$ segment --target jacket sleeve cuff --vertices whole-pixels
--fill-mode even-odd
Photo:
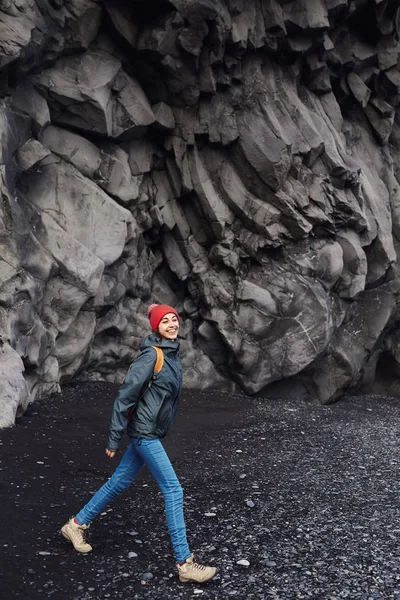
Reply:
[[[116,442],[110,439],[109,439],[106,446],[108,450],[113,451],[114,451],[118,450],[119,444]]]

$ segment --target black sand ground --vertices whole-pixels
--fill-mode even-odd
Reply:
[[[164,518],[162,499],[151,478],[144,471],[126,494],[112,504],[110,510],[96,520],[91,529],[92,554],[81,556],[57,533],[59,528],[111,474],[118,461],[106,458],[104,447],[110,410],[116,387],[98,383],[67,387],[61,396],[35,404],[15,428],[0,431],[0,496],[1,508],[0,536],[1,600],[22,599],[84,600],[179,599],[302,599],[379,599],[400,598],[399,424],[400,400],[378,397],[350,398],[330,407],[247,398],[216,393],[185,392],[180,415],[165,444],[185,490],[186,519],[191,546],[199,558],[219,567],[218,577],[204,587],[178,583]],[[144,572],[153,574],[152,580],[142,584]],[[242,559],[250,561],[247,568],[236,563]]]

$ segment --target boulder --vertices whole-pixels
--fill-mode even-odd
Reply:
[[[273,110],[269,110],[266,106],[257,106],[254,111],[240,113],[237,118],[239,134],[239,140],[238,145],[242,155],[250,167],[254,169],[260,179],[273,191],[278,191],[282,186],[289,172],[291,161],[291,150],[290,145],[274,114]]]
[[[377,45],[377,55],[378,65],[381,70],[385,71],[391,68],[396,67],[398,63],[399,52],[398,44],[393,34],[391,35],[382,37],[379,41]]]
[[[25,378],[29,390],[31,401],[43,398],[51,394],[61,393],[59,365],[57,359],[50,354],[41,364],[39,368],[26,374]]]
[[[7,343],[0,344],[0,368],[2,384],[2,393],[0,399],[0,427],[7,427],[13,425],[16,417],[19,411],[24,411],[29,403],[29,396],[27,384],[24,378],[24,366],[22,361],[17,352]]]
[[[143,140],[137,141],[135,140],[129,143],[129,165],[133,175],[137,176],[151,171],[153,164],[153,157],[158,151],[154,144],[147,140]]]
[[[50,124],[51,119],[47,101],[34,87],[30,80],[25,80],[17,86],[12,96],[12,106],[16,109],[30,116],[36,132],[39,132],[44,127]]]
[[[329,28],[328,12],[325,0],[315,0],[311,3],[306,0],[300,0],[295,2],[284,3],[282,7],[283,17],[285,26],[288,32],[292,31],[297,32],[306,32],[310,30],[322,31]]]
[[[129,5],[123,0],[105,0],[104,3],[105,9],[109,20],[118,37],[125,43],[129,45],[130,47],[135,48],[137,43],[139,31],[139,24],[132,9],[133,7]]]
[[[142,180],[141,176],[133,177],[129,164],[129,154],[119,146],[111,143],[100,143],[101,151],[101,160],[99,169],[93,178],[95,182],[112,196],[116,198],[124,205],[130,204],[139,198],[140,192],[140,187]]]
[[[52,152],[61,157],[64,161],[69,162],[73,165],[86,177],[90,179],[94,179],[96,173],[99,171],[101,163],[101,153],[98,147],[82,136],[63,128],[50,125],[43,130],[40,136],[41,143]]]
[[[226,147],[233,143],[239,136],[237,125],[235,112],[232,108],[226,101],[225,97],[221,94],[217,94],[210,99],[200,102],[200,108],[199,112],[200,122],[207,122],[207,131],[209,139],[211,143],[220,143]]]
[[[95,313],[88,311],[81,311],[65,332],[56,339],[54,354],[58,362],[60,370],[60,377],[61,381],[65,381],[75,375],[78,370],[81,369],[85,362],[88,358],[90,345],[94,336],[96,321]]]
[[[228,30],[231,23],[231,19],[230,14],[225,4],[222,0],[198,0],[193,6],[185,0],[172,0],[171,4],[177,9],[182,16],[187,19],[192,26],[195,26],[206,20],[217,20],[217,23],[224,26]]]
[[[17,352],[23,361],[25,368],[31,370],[39,368],[51,352],[53,348],[52,340],[38,313],[37,308],[33,304],[28,296],[20,294],[17,302],[17,306],[12,308],[8,313],[9,331],[8,341]]]
[[[175,118],[171,107],[163,102],[159,102],[152,107],[156,125],[157,124],[161,130],[169,131],[174,129],[175,125]]]
[[[228,312],[215,308],[211,308],[211,316],[231,353],[230,371],[236,374],[235,378],[248,393],[257,393],[269,383],[298,373],[312,363],[315,359],[327,346],[334,332],[334,328],[331,299],[319,282],[293,274],[289,280],[281,269],[271,269],[271,264],[269,269],[261,270],[257,277],[242,280],[238,288],[236,298],[236,306]]]
[[[365,84],[361,78],[357,73],[349,73],[347,76],[347,82],[352,93],[357,102],[364,108],[366,107],[369,101],[371,94],[371,90]]]
[[[101,25],[102,17],[102,8],[95,0],[66,0],[62,2],[45,1],[38,3],[31,0],[22,0],[17,3],[6,0],[2,4],[0,11],[0,69],[13,63],[17,63],[19,71],[28,72],[39,63],[43,64],[60,56],[63,51],[67,53],[87,49],[98,33]]]
[[[365,109],[365,114],[379,143],[383,145],[387,143],[389,139],[391,134],[394,121],[395,113],[394,108],[391,112],[390,116],[386,117],[382,117],[376,109],[374,105],[368,105]]]
[[[3,3],[0,10],[0,69],[18,60],[25,53],[28,55],[38,49],[42,50],[41,46],[45,46],[46,42],[44,34],[49,34],[50,18],[50,7],[45,5],[42,13],[37,4],[31,1],[21,2],[21,7],[17,6],[6,0],[5,4]],[[32,38],[36,33],[38,37],[37,43],[31,46]]]
[[[336,284],[342,275],[344,266],[343,248],[339,242],[325,239],[318,239],[311,242],[296,243],[286,244],[284,251],[285,260],[296,270],[302,275],[310,278],[314,278],[321,282],[326,289],[332,289]]]
[[[201,52],[204,38],[205,38],[209,31],[209,29],[205,21],[201,21],[200,23],[194,26],[187,27],[183,29],[180,33],[178,37],[178,41],[181,46],[185,51],[194,56],[199,56]]]
[[[104,262],[74,237],[70,235],[49,215],[44,211],[41,216],[41,227],[37,234],[38,239],[46,249],[53,257],[57,264],[60,273],[65,280],[67,280],[89,296],[93,296],[97,293],[100,283],[104,267]]]
[[[53,219],[65,231],[78,242],[85,247],[107,265],[111,264],[117,260],[122,253],[127,236],[127,225],[132,218],[131,214],[116,203],[95,184],[80,173],[71,165],[53,156],[36,171],[23,174],[20,181],[20,189],[25,198],[39,210]]]
[[[314,365],[312,374],[305,372],[304,377],[308,390],[309,398],[322,403],[331,403],[335,401],[348,391],[362,384],[362,366],[366,363],[367,357],[373,353],[380,336],[390,322],[395,313],[395,304],[390,285],[386,284],[375,290],[364,291],[351,306],[348,317],[339,328],[331,340],[329,346]]]
[[[263,201],[255,197],[247,190],[233,166],[227,161],[221,161],[221,168],[220,172],[221,184],[227,204],[232,211],[250,231],[254,231],[266,238],[270,240],[272,244],[277,245],[281,244],[284,237],[291,237],[289,231],[283,223],[283,218],[281,212],[267,201]]]
[[[76,55],[60,58],[54,66],[33,77],[34,84],[48,96],[52,117],[52,122],[108,137],[125,139],[143,135],[147,127],[155,120],[150,104],[138,82],[122,70],[120,61],[103,50],[92,49],[81,55]],[[93,78],[93,73],[101,74],[95,81]]]
[[[128,204],[139,197],[139,190],[142,177],[133,177],[129,165],[129,155],[120,147],[109,142],[99,143],[98,147],[82,136],[59,127],[49,126],[41,134],[41,141],[48,149],[76,167],[81,173],[98,184],[104,190],[119,200],[124,204]]]
[[[165,259],[171,270],[179,279],[183,281],[187,279],[191,271],[191,267],[187,262],[181,251],[177,242],[172,235],[167,232],[162,237],[162,246]]]
[[[189,154],[189,161],[191,177],[196,192],[201,204],[201,208],[209,222],[212,229],[217,238],[220,238],[227,223],[233,223],[233,214],[220,197],[206,169],[196,146]]]
[[[96,0],[64,0],[65,15],[64,38],[64,52],[68,53],[79,50],[87,50],[98,34],[101,24],[103,16],[102,8]]]
[[[96,295],[89,300],[85,305],[86,310],[101,311],[110,308],[116,304],[126,293],[126,288],[123,281],[128,278],[127,267],[124,262],[117,270],[116,274],[114,275],[104,272],[98,289]]]
[[[187,389],[205,390],[208,389],[229,389],[232,391],[237,391],[233,382],[229,382],[217,369],[214,363],[209,359],[207,355],[202,352],[190,342],[182,339],[180,353],[182,357],[183,375],[183,386]]]
[[[104,262],[100,259],[73,237],[68,235],[51,217],[44,212],[41,216],[42,223],[37,236],[42,245],[53,257],[58,269],[57,275],[49,279],[44,290],[43,301],[43,319],[58,332],[64,332],[75,319],[80,309],[91,296],[95,296],[99,288],[104,267]]]
[[[30,139],[22,146],[20,148],[18,152],[18,162],[19,166],[23,171],[27,171],[34,167],[40,162],[51,154],[50,150],[46,149],[39,141],[34,139]]]
[[[338,291],[341,296],[351,298],[355,296],[365,289],[365,285],[368,267],[366,256],[361,244],[359,236],[354,232],[350,230],[340,230],[337,235],[337,239],[342,249],[343,255],[343,271],[338,286]]]

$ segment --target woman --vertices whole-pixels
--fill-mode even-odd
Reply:
[[[76,550],[83,553],[91,552],[92,548],[85,540],[85,534],[91,522],[114,498],[128,487],[144,465],[148,467],[160,488],[165,502],[167,522],[176,559],[179,578],[181,582],[193,582],[202,583],[212,578],[217,570],[213,567],[205,566],[195,562],[188,546],[183,513],[183,492],[169,459],[160,441],[166,434],[176,414],[180,399],[182,384],[182,371],[177,338],[180,324],[178,312],[169,305],[153,305],[148,308],[148,316],[153,333],[147,337],[140,349],[140,353],[128,372],[114,403],[106,452],[108,457],[113,458],[119,446],[120,441],[126,429],[131,440],[130,444],[114,474],[99,490],[75,517],[70,519],[61,529],[62,535],[71,542]],[[157,353],[154,346],[161,348],[164,356],[163,367],[157,376],[154,371]]]

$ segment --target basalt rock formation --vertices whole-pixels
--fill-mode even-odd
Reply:
[[[148,329],[146,308],[151,301],[174,304],[183,316],[182,347],[186,387],[239,386],[251,395],[288,379],[311,399],[328,404],[346,391],[372,385],[380,362],[400,363],[398,242],[400,238],[400,11],[398,0],[109,0],[3,0],[0,9],[0,216],[0,423],[7,426],[34,398],[59,390],[59,385],[79,376],[119,381]]]

